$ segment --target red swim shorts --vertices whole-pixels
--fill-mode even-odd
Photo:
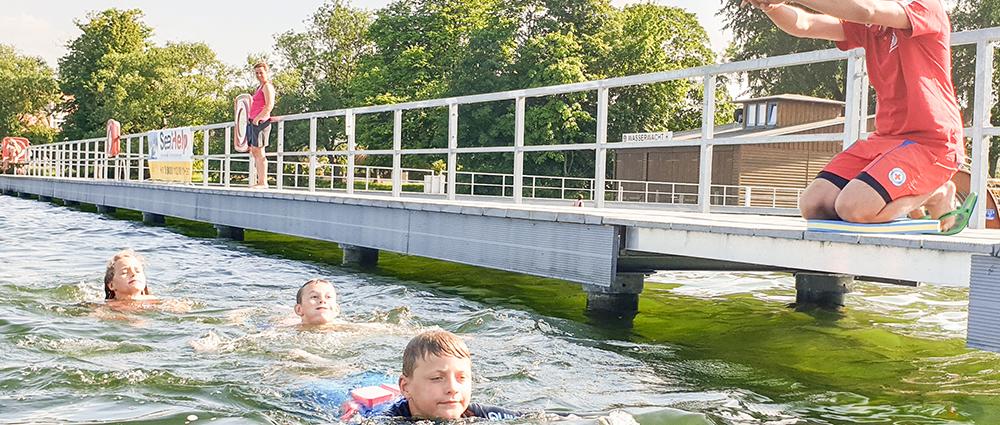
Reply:
[[[927,194],[939,188],[958,171],[958,156],[953,147],[946,145],[927,145],[905,139],[873,137],[869,139],[856,142],[846,150],[836,155],[816,177],[825,179],[843,189],[851,179],[857,179],[866,183],[877,191],[886,203],[907,196]]]

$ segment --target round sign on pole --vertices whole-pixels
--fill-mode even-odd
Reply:
[[[235,98],[234,105],[234,121],[233,138],[234,148],[239,152],[247,152],[249,148],[247,141],[247,130],[249,107],[250,109],[251,96],[247,94],[241,94]]]
[[[113,119],[108,119],[106,127],[106,153],[109,158],[116,157],[120,151],[120,123]]]

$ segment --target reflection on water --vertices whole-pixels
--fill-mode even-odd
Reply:
[[[474,355],[474,400],[539,413],[518,423],[553,422],[539,412],[575,414],[559,423],[703,424],[708,423],[1000,423],[1000,356],[963,349],[967,291],[953,288],[907,288],[861,283],[843,314],[794,312],[783,306],[794,299],[792,278],[778,274],[661,273],[650,278],[632,329],[597,327],[582,313],[585,298],[578,285],[384,253],[377,269],[365,273],[335,266],[340,252],[331,244],[249,231],[243,244],[183,235],[174,228],[158,228],[28,200],[0,196],[0,390],[1,423],[119,422],[182,423],[195,414],[195,423],[303,423],[336,421],[336,413],[319,410],[293,395],[310,381],[330,380],[366,371],[399,374],[402,349],[411,336],[437,326],[464,335]],[[123,247],[131,247],[147,256],[150,289],[157,295],[186,307],[106,314],[101,287],[105,260]],[[295,292],[301,283],[314,276],[328,278],[338,289],[345,322],[325,331],[297,329],[292,310]]]

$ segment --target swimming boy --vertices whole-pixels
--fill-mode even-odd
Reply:
[[[815,13],[785,4],[785,0],[743,0],[763,11],[780,29],[793,36],[834,41],[842,51],[863,47],[870,81],[877,94],[876,130],[867,140],[859,140],[846,150],[836,155],[804,192],[800,200],[801,215],[807,219],[839,219],[861,223],[888,222],[924,206],[933,218],[940,218],[942,230],[965,225],[969,219],[965,213],[956,224],[956,214],[945,215],[955,204],[955,186],[950,180],[964,159],[963,127],[951,77],[950,23],[941,0],[794,0]]]
[[[494,420],[512,419],[521,416],[520,413],[493,406],[470,403],[472,378],[471,363],[471,355],[464,341],[450,332],[439,330],[424,332],[411,339],[403,353],[403,372],[399,379],[399,386],[404,398],[393,404],[383,415],[387,416],[419,419],[448,420],[466,417],[476,417]]]
[[[337,301],[336,290],[329,281],[322,279],[311,279],[301,286],[296,295],[296,304],[294,308],[295,313],[301,317],[301,324],[307,326],[324,325],[330,323],[339,315],[340,311]]]

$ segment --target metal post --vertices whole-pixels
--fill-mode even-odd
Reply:
[[[230,187],[231,179],[231,147],[232,127],[227,126],[225,129],[224,158],[223,169],[224,187]]]
[[[309,141],[309,167],[308,190],[312,192],[315,191],[317,160],[316,156],[317,142],[317,118],[314,117],[310,118]],[[332,174],[333,169],[331,167],[331,184],[332,182]]]
[[[457,165],[458,160],[456,151],[458,142],[458,104],[452,103],[449,107],[448,147],[448,170],[447,193],[447,199],[452,200],[456,199],[455,187],[457,176]]]
[[[515,120],[514,161],[513,192],[514,202],[517,204],[523,203],[524,156],[525,116],[525,111],[526,99],[523,97],[517,97],[515,105]]]
[[[284,175],[283,171],[284,163],[284,121],[278,121],[277,128],[278,135],[276,155],[277,155],[276,166],[276,187],[279,191],[283,189],[283,179]]]
[[[209,161],[208,157],[209,153],[210,133],[211,130],[206,129],[204,132],[203,149],[203,181],[202,185],[207,187],[209,179]]]
[[[602,208],[605,206],[605,189],[607,157],[607,134],[608,118],[609,96],[609,88],[603,87],[598,89],[597,129],[596,140],[597,146],[595,150],[595,168],[594,193],[594,199],[595,207]]]
[[[848,59],[846,80],[845,119],[843,145],[845,150],[858,140],[860,133],[859,129],[861,100],[859,100],[867,95],[861,92],[862,88],[864,55],[860,49],[856,49],[849,52]]]
[[[714,154],[714,146],[709,142],[714,138],[715,112],[715,89],[717,78],[715,74],[704,77],[704,103],[702,125],[702,134],[700,148],[699,183],[698,190],[698,210],[705,213],[710,212],[711,204],[712,165]]]
[[[345,117],[345,131],[347,138],[347,154],[346,189],[348,194],[354,194],[355,176],[355,161],[354,150],[356,149],[355,126],[355,114],[353,110],[347,110]]]
[[[140,135],[139,139],[138,152],[138,181],[142,181],[145,180],[144,165],[144,159],[143,155],[145,150],[144,145],[145,137]]]
[[[984,129],[990,122],[991,108],[993,104],[992,85],[994,49],[991,43],[987,41],[979,41],[977,45],[974,108],[974,114],[971,138],[972,138],[972,157],[970,191],[980,194],[975,211],[969,223],[971,228],[985,228],[985,223],[986,194],[987,186],[990,137],[984,134]]]
[[[132,138],[129,136],[126,140],[126,157],[125,176],[125,180],[127,181],[131,180],[131,171],[132,153],[131,155],[132,149]]]
[[[392,197],[401,197],[401,179],[402,175],[401,160],[401,150],[402,114],[402,110],[395,110],[393,116],[393,159],[392,182]]]

